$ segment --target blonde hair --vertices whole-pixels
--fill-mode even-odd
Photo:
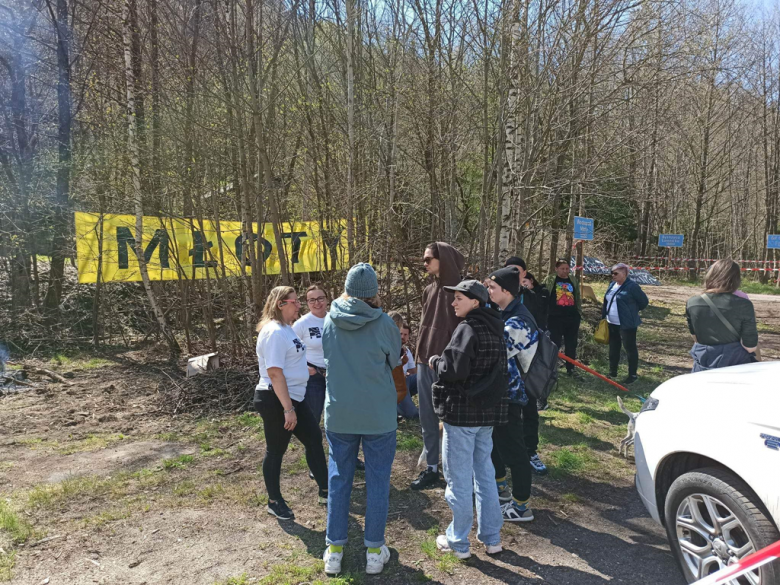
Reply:
[[[271,290],[266,300],[263,310],[261,318],[255,331],[260,332],[266,324],[272,321],[276,321],[284,324],[282,313],[279,303],[284,300],[291,294],[296,294],[295,288],[288,286],[278,286]]]
[[[706,291],[721,293],[732,293],[740,287],[741,283],[741,271],[738,264],[730,258],[719,260],[709,268],[705,276],[704,285]]]
[[[388,315],[394,322],[400,331],[406,324],[402,315],[396,311],[389,311]]]

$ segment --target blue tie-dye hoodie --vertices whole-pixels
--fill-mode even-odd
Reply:
[[[516,298],[500,313],[504,321],[504,335],[507,351],[509,379],[509,400],[513,403],[518,403],[524,406],[529,402],[521,375],[521,371],[526,372],[532,361],[537,349],[539,333],[534,319],[528,310],[521,302],[520,298]]]

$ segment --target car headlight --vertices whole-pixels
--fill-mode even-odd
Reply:
[[[639,414],[647,411],[651,411],[656,410],[659,404],[659,400],[650,396],[643,404],[640,410]]]

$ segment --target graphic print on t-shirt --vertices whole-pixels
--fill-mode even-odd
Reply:
[[[296,353],[300,352],[305,351],[306,347],[297,337],[293,339],[293,344],[295,345],[296,349]]]
[[[555,289],[556,297],[556,305],[562,307],[573,307],[575,304],[573,285],[571,283],[562,281],[556,281]]]
[[[315,338],[320,339],[322,336],[321,331],[319,327],[309,327],[308,330],[310,339],[311,338]]]

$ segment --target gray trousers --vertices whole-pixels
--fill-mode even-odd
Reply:
[[[434,411],[432,397],[432,384],[439,380],[437,374],[426,364],[417,364],[417,383],[419,406],[419,413],[422,429],[427,465],[431,466],[438,465],[440,448],[439,427],[439,419]]]

